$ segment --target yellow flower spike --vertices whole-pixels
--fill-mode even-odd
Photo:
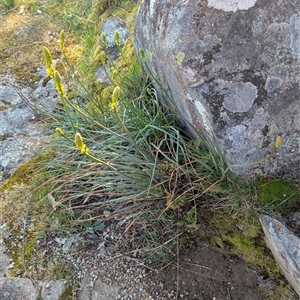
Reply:
[[[75,138],[74,142],[76,147],[82,152],[82,150],[87,146],[83,143],[83,139],[80,133],[78,132],[76,132],[75,137]]]
[[[64,30],[61,30],[60,35],[60,47],[63,52],[65,52],[66,48],[65,47],[65,35]]]
[[[98,92],[100,92],[102,87],[101,81],[99,78],[96,83],[97,88]]]
[[[281,136],[279,136],[276,138],[275,147],[277,150],[281,145],[283,140]]]
[[[53,78],[56,88],[57,92],[62,96],[66,95],[65,94],[65,89],[63,84],[61,80],[61,77],[58,71],[56,69],[54,72]]]
[[[117,86],[114,90],[112,96],[112,102],[110,106],[111,106],[111,109],[115,109],[118,103],[119,98],[121,90],[119,86]]]
[[[80,150],[82,154],[87,154],[88,153],[88,149],[86,145],[87,144],[83,144],[82,148]]]
[[[43,49],[43,54],[45,62],[47,69],[47,74],[51,77],[53,77],[54,69],[52,66],[52,57],[50,53],[50,52],[47,47],[44,46]]]
[[[106,64],[106,55],[104,51],[101,51],[100,54],[100,60],[103,66],[104,65]]]
[[[145,61],[146,60],[146,56],[144,50],[140,48],[139,50],[139,54],[140,54],[142,60]]]
[[[118,47],[120,47],[121,46],[120,33],[117,29],[115,32],[115,42]]]
[[[116,69],[114,71],[113,69],[112,76],[112,81],[114,82],[116,79],[118,72]]]
[[[63,136],[64,134],[62,129],[60,128],[56,128],[56,130],[55,130],[58,135]]]
[[[103,32],[101,36],[102,41],[106,49],[108,48],[108,44],[106,34]]]

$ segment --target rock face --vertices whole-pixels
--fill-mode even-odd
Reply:
[[[260,0],[203,0],[199,1],[185,0],[174,1],[144,0],[137,15],[135,31],[135,47],[138,54],[140,48],[144,50],[148,68],[173,100],[180,115],[201,132],[205,131],[216,138],[219,147],[230,165],[251,163],[266,157],[274,148],[276,137],[281,136],[284,142],[273,157],[262,164],[240,168],[232,168],[236,174],[245,177],[272,175],[300,180],[299,160],[300,116],[300,17],[299,12],[300,0],[291,1],[287,0],[278,1]],[[160,86],[156,83],[156,88],[160,93]]]
[[[300,239],[287,229],[284,224],[273,218],[264,215],[260,217],[260,221],[262,225],[265,235],[265,240],[268,246],[271,250],[276,260],[279,264],[286,278],[300,297]]]
[[[44,81],[47,77],[45,68],[41,68],[38,74],[43,76],[33,91],[29,88],[16,88],[4,79],[0,79],[0,182],[8,178],[17,167],[36,154],[40,147],[40,145],[45,143],[50,135],[41,123],[38,116],[43,112],[52,112],[57,103],[57,95],[53,81],[49,80],[45,85]]]

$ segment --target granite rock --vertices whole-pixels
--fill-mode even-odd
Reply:
[[[185,0],[173,1],[143,0],[136,19],[135,34],[135,48],[137,53],[143,48],[146,57],[145,61],[140,57],[146,71],[157,80],[154,83],[161,100],[166,102],[165,91],[172,99],[178,114],[186,123],[189,128],[196,128],[197,135],[210,137],[224,155],[229,165],[243,164],[245,167],[232,168],[237,175],[250,179],[259,176],[277,176],[296,180],[300,179],[299,157],[300,151],[300,87],[299,83],[300,69],[300,17],[299,12],[300,0],[291,1],[287,0],[271,2],[267,0],[203,0],[199,1]],[[248,165],[265,157],[274,149],[275,141],[278,136],[283,137],[283,143],[272,158],[261,164]]]

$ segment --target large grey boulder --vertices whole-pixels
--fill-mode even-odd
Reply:
[[[135,36],[135,48],[138,54],[141,47],[145,52],[148,71],[152,73],[160,84],[154,83],[161,96],[161,87],[171,96],[177,108],[178,113],[200,132],[208,134],[216,139],[216,147],[220,148],[230,165],[247,164],[257,161],[267,156],[274,148],[276,137],[281,136],[284,142],[272,158],[259,165],[232,168],[236,174],[248,178],[259,175],[278,175],[299,180],[300,176],[299,160],[300,116],[300,17],[299,12],[300,0],[291,1],[287,0],[278,1],[260,0],[163,0],[143,0],[136,19]]]
[[[300,239],[287,229],[285,225],[279,221],[266,215],[262,215],[260,219],[265,235],[265,240],[268,246],[272,252],[274,257],[280,266],[282,271],[286,278],[297,293],[300,298]]]

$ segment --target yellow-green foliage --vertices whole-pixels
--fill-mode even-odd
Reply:
[[[210,219],[212,227],[212,231],[206,232],[210,240],[211,244],[219,249],[224,253],[229,253],[242,256],[247,263],[255,270],[262,274],[268,274],[268,277],[274,280],[273,286],[261,284],[260,288],[264,291],[267,296],[266,300],[294,300],[298,299],[297,297],[289,285],[287,285],[279,266],[273,257],[271,252],[267,247],[264,241],[261,226],[255,215],[248,214],[249,217],[233,215],[229,213],[223,213],[219,212],[214,214]],[[217,235],[215,231],[219,232]]]
[[[44,234],[48,227],[47,216],[50,212],[52,208],[45,197],[48,193],[47,186],[39,185],[45,181],[45,176],[38,171],[39,163],[48,161],[52,156],[52,152],[47,152],[29,160],[18,168],[4,184],[0,185],[0,198],[2,210],[2,221],[6,223],[12,235],[9,239],[5,239],[7,250],[9,255],[13,260],[15,264],[11,274],[14,276],[24,275],[25,270],[25,266],[34,266],[43,260],[36,251],[36,242],[39,237]],[[40,188],[35,190],[36,185]]]

